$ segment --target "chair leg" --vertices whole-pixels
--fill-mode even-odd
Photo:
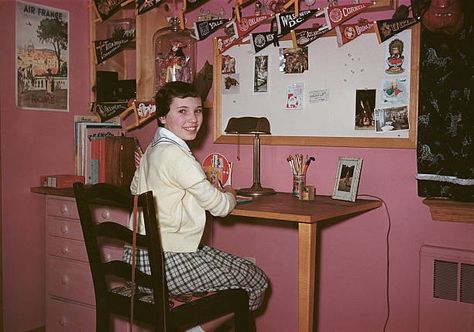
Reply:
[[[107,331],[111,331],[110,320],[110,316],[108,311],[106,310],[101,310],[97,308],[96,309],[96,331],[106,332]]]
[[[244,292],[241,297],[240,295],[236,304],[236,309],[234,315],[235,328],[235,332],[255,332],[256,330],[255,321],[253,315],[248,308],[248,296],[246,292]]]

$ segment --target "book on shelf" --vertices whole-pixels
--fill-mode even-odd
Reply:
[[[122,136],[112,136],[93,139],[91,143],[90,176],[91,180],[90,184],[101,183],[110,183],[119,186],[129,186],[133,177],[136,168],[135,163],[135,156],[136,142],[135,138]]]
[[[87,121],[83,122],[75,122],[75,171],[76,175],[80,175],[85,177],[86,184],[92,183],[98,179],[92,178],[91,165],[93,168],[98,167],[94,164],[91,164],[92,154],[97,154],[99,151],[92,151],[92,142],[97,139],[107,137],[118,136],[122,135],[121,125],[119,123],[109,122],[89,122]],[[97,175],[97,172],[93,173]]]
[[[40,186],[44,187],[61,188],[72,188],[74,183],[79,182],[83,183],[86,181],[85,180],[84,176],[72,175],[67,175],[63,174],[65,175],[49,175],[41,176],[40,179]]]

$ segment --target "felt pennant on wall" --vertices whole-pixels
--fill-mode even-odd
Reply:
[[[336,27],[337,42],[339,47],[340,47],[349,42],[350,42],[358,37],[363,33],[373,28],[374,23],[366,20],[361,20],[355,24],[342,24]]]
[[[165,0],[136,0],[136,5],[137,15],[141,15],[147,12],[152,9],[159,7],[164,1]]]
[[[408,18],[406,19],[398,20],[390,19],[384,20],[380,20],[376,21],[374,27],[379,43],[381,43],[397,34],[414,25],[421,21],[416,18]]]
[[[183,9],[185,13],[190,12],[197,8],[201,6],[209,0],[184,0],[183,5]]]
[[[231,47],[240,40],[246,36],[252,31],[268,19],[272,17],[272,15],[262,15],[258,16],[242,17],[240,23],[234,21],[230,22],[226,25],[226,29],[230,31],[229,36],[219,37],[216,38],[217,42],[217,47],[220,53],[222,53]]]
[[[251,36],[251,42],[254,53],[258,53],[259,52],[268,46],[272,44],[275,46],[278,46],[278,38],[276,32],[260,32],[258,33],[252,33]]]
[[[327,7],[329,20],[332,29],[348,20],[353,17],[359,14],[368,7],[373,5],[371,3],[359,3],[361,4],[356,4],[336,6]]]
[[[309,44],[325,34],[330,29],[326,26],[318,26],[318,27],[303,29],[296,29],[291,31],[291,35],[293,44],[293,47],[303,47],[309,45]]]
[[[110,39],[94,41],[96,59],[97,65],[108,59],[119,52],[124,49],[125,45],[134,39],[135,39],[135,29],[131,29],[123,32],[123,34],[119,37]]]
[[[280,13],[276,14],[277,32],[280,37],[287,34],[293,29],[300,25],[315,15],[316,16],[323,15],[324,12],[314,9],[312,10],[308,10],[300,11],[298,15],[296,15],[292,12]]]
[[[215,32],[220,28],[226,23],[230,20],[228,19],[220,18],[218,19],[214,19],[194,22],[193,26],[194,28],[194,33],[193,38],[197,39],[198,40],[202,40],[206,38],[210,35]]]

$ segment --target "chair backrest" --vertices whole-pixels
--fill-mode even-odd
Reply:
[[[86,186],[81,183],[74,183],[74,191],[94,285],[97,313],[108,314],[113,313],[129,317],[130,311],[130,300],[125,297],[121,299],[110,290],[121,286],[130,286],[132,278],[132,266],[120,258],[108,261],[106,252],[115,247],[115,250],[122,250],[125,244],[132,246],[133,240],[133,232],[121,222],[111,220],[113,216],[119,214],[132,216],[134,205],[134,197],[128,190],[109,184],[102,183],[90,186]],[[137,320],[147,312],[149,317],[153,315],[151,323],[155,326],[165,326],[169,312],[169,301],[165,275],[164,260],[153,194],[149,191],[138,196],[138,210],[142,215],[147,235],[136,234],[136,243],[137,247],[148,251],[151,275],[143,273],[135,268],[135,286],[151,289],[153,293],[153,303],[147,303],[147,310],[140,310],[144,303],[135,299],[136,316]]]

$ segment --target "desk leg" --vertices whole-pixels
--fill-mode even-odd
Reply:
[[[299,223],[298,226],[298,316],[299,332],[312,332],[313,326],[313,317],[315,285],[316,251],[316,232],[317,228],[316,223]]]

